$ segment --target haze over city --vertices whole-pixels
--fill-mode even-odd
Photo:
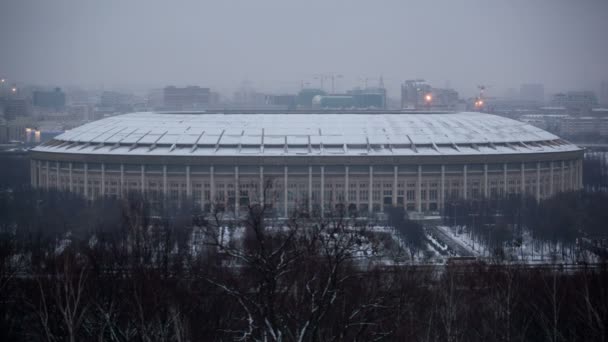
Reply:
[[[285,342],[392,341],[504,342],[519,341],[607,341],[608,333],[608,0],[324,0],[296,1],[286,0],[0,0],[0,341],[246,341]]]
[[[608,78],[608,20],[608,2],[601,0],[492,1],[463,0],[459,1],[241,1],[36,1],[4,1],[0,6],[1,73],[6,77],[28,83],[44,85],[78,85],[96,87],[150,88],[171,84],[179,86],[194,84],[231,92],[246,80],[264,91],[294,91],[300,87],[302,81],[317,85],[313,75],[329,71],[345,75],[337,84],[339,90],[363,84],[362,78],[377,78],[382,75],[390,94],[395,95],[403,79],[422,78],[442,86],[447,84],[467,96],[475,95],[477,84],[490,84],[492,95],[502,95],[507,88],[518,88],[520,83],[542,83],[548,91],[565,91],[575,89],[597,90],[600,81]]]

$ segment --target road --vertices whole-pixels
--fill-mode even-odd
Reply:
[[[468,257],[469,256],[477,256],[471,252],[460,244],[459,242],[455,240],[450,236],[434,225],[427,225],[426,228],[431,232],[451,249],[453,250],[460,256]]]

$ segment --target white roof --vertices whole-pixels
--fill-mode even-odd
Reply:
[[[217,156],[244,155],[416,155],[528,153],[573,151],[579,148],[546,131],[525,123],[493,115],[471,112],[448,114],[166,114],[143,112],[111,117],[92,122],[63,133],[48,143],[35,147],[35,151],[67,153],[137,155],[213,155]]]

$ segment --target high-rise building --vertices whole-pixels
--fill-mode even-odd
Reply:
[[[43,108],[50,109],[58,110],[64,108],[66,103],[66,95],[60,88],[56,88],[52,91],[44,90],[37,90],[33,91],[33,95],[32,100],[34,106]]]
[[[408,80],[403,83],[401,87],[401,105],[402,109],[455,109],[458,103],[459,95],[455,90],[447,88],[434,88],[422,80]]]
[[[198,110],[207,108],[209,104],[210,93],[210,89],[197,86],[189,86],[181,88],[173,86],[164,87],[163,97],[164,101],[164,106],[166,109],[177,110]]]
[[[433,88],[431,92],[432,102],[432,107],[440,109],[447,109],[451,110],[455,109],[458,103],[459,97],[458,92],[452,89],[443,89]]]
[[[520,87],[520,100],[534,104],[540,105],[544,103],[544,85],[540,84],[522,84]]]
[[[406,109],[416,109],[421,108],[424,103],[425,96],[431,93],[431,86],[427,84],[424,80],[419,79],[415,80],[408,80],[404,82],[401,86],[401,108]]]
[[[5,101],[4,114],[6,120],[13,120],[19,118],[28,116],[29,110],[29,104],[26,98],[10,98]]]

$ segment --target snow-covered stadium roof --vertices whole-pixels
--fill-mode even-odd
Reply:
[[[68,131],[37,147],[33,151],[84,154],[200,156],[233,156],[237,155],[262,156],[290,155],[297,156],[332,155],[428,155],[534,153],[576,151],[581,149],[552,134],[531,125],[499,116],[470,112],[450,114],[166,114],[143,112],[111,117],[92,122]]]

